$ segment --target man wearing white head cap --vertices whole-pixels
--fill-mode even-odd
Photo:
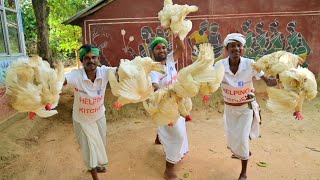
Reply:
[[[239,178],[242,180],[247,178],[246,172],[247,168],[247,163],[250,155],[249,144],[249,140],[259,137],[259,127],[260,119],[259,106],[255,100],[253,84],[252,80],[254,76],[258,81],[260,78],[265,81],[268,86],[274,86],[277,84],[275,79],[269,79],[263,76],[264,72],[258,72],[253,69],[251,65],[254,61],[254,60],[242,57],[245,50],[245,38],[242,34],[236,33],[228,34],[223,43],[226,51],[228,53],[228,57],[217,62],[216,65],[223,64],[225,68],[225,72],[223,80],[221,84],[222,93],[224,98],[225,105],[224,110],[224,124],[228,147],[234,155],[231,156],[241,160],[242,168]]]

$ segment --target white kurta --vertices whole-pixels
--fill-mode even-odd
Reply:
[[[158,129],[158,136],[160,141],[164,148],[166,155],[166,160],[171,163],[175,164],[180,161],[189,150],[187,136],[185,119],[181,115],[177,122],[172,126],[160,126]],[[169,53],[167,57],[166,63],[163,67],[166,72],[166,75],[153,71],[150,74],[151,79],[152,83],[156,83],[159,84],[160,88],[165,88],[169,86],[175,82],[177,77],[177,72],[175,66],[175,62],[173,58],[173,53]]]
[[[85,164],[89,170],[96,167],[106,165],[108,162],[106,151],[106,122],[104,101],[104,97],[106,88],[108,81],[108,74],[109,70],[115,72],[116,69],[104,66],[97,68],[96,78],[94,82],[89,80],[83,68],[72,71],[66,75],[67,84],[74,87],[73,121],[74,128],[75,134],[77,141],[80,145],[83,157]]]
[[[255,100],[251,104],[252,108],[249,108],[248,103],[238,106],[225,105],[224,116],[225,134],[226,132],[228,148],[238,157],[243,160],[249,159],[249,138],[253,139],[259,137],[259,121],[260,123],[259,107]],[[245,58],[241,58],[238,70],[234,75],[230,69],[228,58],[220,60],[217,64],[223,64],[225,68],[225,74],[221,86],[223,96],[225,102],[232,103],[241,103],[248,102],[246,95],[253,90],[252,78],[255,77],[258,79],[263,75],[263,72],[258,73],[253,69],[251,65],[254,61],[250,59]]]

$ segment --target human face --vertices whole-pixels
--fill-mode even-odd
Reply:
[[[95,71],[97,66],[99,62],[99,56],[98,56],[95,54],[91,52],[87,53],[83,58],[83,61],[82,62],[83,66],[86,71]]]
[[[230,58],[233,59],[240,59],[240,58],[244,52],[245,47],[244,49],[244,47],[240,42],[236,41],[237,42],[232,42],[227,45],[226,49]]]
[[[165,61],[167,57],[167,46],[166,48],[165,44],[161,43],[159,43],[154,47],[153,52],[153,53],[155,60],[155,61],[160,62]]]

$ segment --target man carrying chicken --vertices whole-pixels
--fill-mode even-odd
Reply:
[[[176,123],[164,126],[159,126],[157,136],[155,142],[157,144],[162,144],[164,148],[166,155],[166,168],[164,174],[164,178],[170,180],[179,179],[174,171],[174,165],[180,161],[189,150],[186,129],[185,119],[181,115]],[[175,65],[177,61],[181,56],[184,51],[185,47],[183,42],[177,36],[175,39],[177,46],[175,50],[167,55],[167,50],[168,42],[164,38],[160,37],[155,38],[150,44],[153,54],[154,60],[161,63],[166,73],[165,75],[155,71],[150,72],[151,81],[155,91],[161,88],[167,88],[175,82],[177,78],[177,71]]]
[[[243,180],[247,178],[247,174],[246,173],[248,160],[251,153],[249,149],[249,140],[259,137],[259,127],[260,119],[259,106],[255,100],[253,84],[252,80],[254,76],[257,79],[263,79],[268,86],[275,86],[277,83],[275,79],[269,79],[263,76],[264,72],[258,72],[251,67],[255,60],[242,57],[245,50],[245,38],[242,34],[236,33],[228,34],[224,41],[224,45],[225,49],[228,54],[228,57],[217,62],[216,65],[224,64],[225,72],[221,87],[225,105],[224,108],[224,121],[225,131],[227,138],[227,144],[233,155],[231,157],[241,159],[242,168],[239,179]]]
[[[73,120],[74,129],[77,141],[80,145],[83,159],[94,180],[98,180],[98,176],[97,173],[102,173],[106,172],[105,165],[108,163],[106,151],[106,121],[104,99],[105,92],[108,81],[108,71],[116,72],[116,68],[103,66],[98,67],[100,54],[100,50],[91,44],[86,44],[79,49],[80,61],[82,62],[83,68],[74,70],[67,74],[64,85],[71,85],[74,89]]]

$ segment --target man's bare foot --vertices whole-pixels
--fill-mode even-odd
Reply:
[[[182,180],[182,178],[180,178],[172,171],[167,171],[167,169],[164,173],[164,178],[167,180]]]
[[[94,168],[89,171],[91,174],[93,180],[99,180],[98,177],[97,173],[97,169],[95,168]]]
[[[241,173],[238,179],[239,180],[246,180],[247,178],[247,176],[245,175],[241,175]]]
[[[156,135],[155,144],[161,144],[160,140],[159,139],[158,134]]]

